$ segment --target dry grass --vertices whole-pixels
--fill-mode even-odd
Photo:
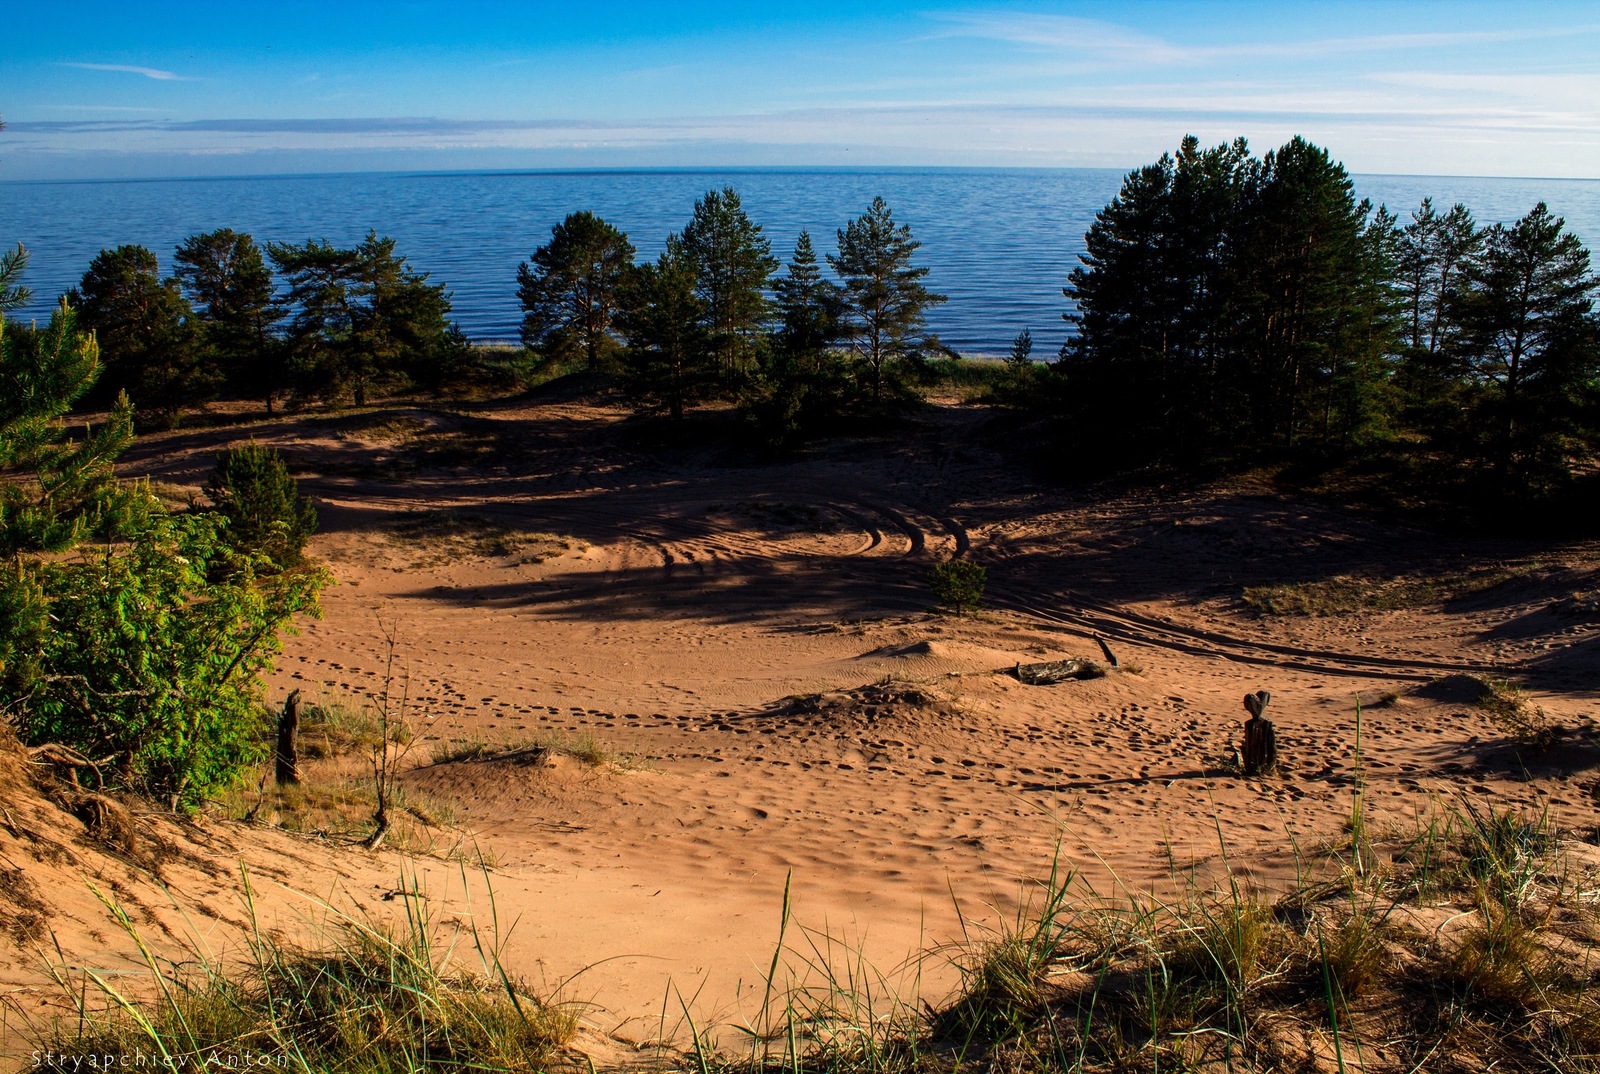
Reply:
[[[197,940],[182,960],[171,962],[154,957],[124,908],[102,896],[110,912],[146,959],[150,1000],[135,1000],[122,978],[115,983],[93,970],[58,964],[51,969],[75,1016],[37,1030],[40,1047],[65,1057],[140,1057],[158,1069],[247,1069],[262,1065],[310,1074],[451,1071],[537,1072],[547,1070],[578,1025],[573,1011],[543,999],[507,973],[500,961],[498,919],[487,934],[459,922],[441,942],[440,925],[429,916],[427,895],[414,884],[402,884],[404,919],[393,924],[325,906],[312,930],[318,942],[304,949],[275,938],[258,925],[247,876],[245,890],[250,925],[243,935],[245,958],[224,965]]]
[[[1013,1073],[1156,1074],[1160,1071],[1501,1072],[1600,1073],[1600,991],[1590,940],[1600,932],[1594,877],[1575,877],[1549,816],[1463,805],[1430,818],[1414,836],[1385,847],[1393,866],[1356,871],[1342,851],[1308,867],[1296,889],[1271,902],[1228,874],[1212,888],[1178,880],[1173,894],[1103,896],[1056,868],[1008,922],[991,929],[963,925],[963,939],[932,956],[953,959],[963,977],[959,991],[937,1007],[907,996],[850,950],[817,933],[791,928],[787,895],[757,1023],[736,1026],[748,1047],[720,1054],[682,1006],[691,1052],[659,1057],[663,1068],[698,1072],[900,1074],[970,1070]],[[186,975],[151,960],[160,985],[153,1000],[137,1004],[94,975],[60,969],[60,978],[81,1014],[45,1034],[57,1051],[110,1053],[157,1046],[175,1055],[289,1050],[296,1070],[543,1070],[572,1031],[571,1016],[508,979],[491,944],[472,934],[484,972],[461,973],[439,957],[421,899],[408,892],[406,925],[393,933],[369,921],[343,918],[316,950],[298,950],[255,934],[249,964],[224,968],[197,958]]]
[[[702,1070],[1073,1072],[1077,1074],[1155,1074],[1160,1071],[1326,1071],[1406,1074],[1485,1070],[1579,1074],[1600,1073],[1600,984],[1590,947],[1572,942],[1570,922],[1581,919],[1583,937],[1598,929],[1593,883],[1574,884],[1549,816],[1463,807],[1434,816],[1411,838],[1383,848],[1396,865],[1356,870],[1347,847],[1308,869],[1296,889],[1271,903],[1230,877],[1208,890],[1184,881],[1173,896],[1101,897],[1069,875],[1053,874],[1017,917],[994,931],[973,930],[950,952],[962,974],[962,988],[948,1002],[906,1022],[907,1003],[886,995],[869,1009],[843,1002],[782,1003],[787,1014],[850,1011],[853,1022],[803,1020],[744,1055],[695,1055]],[[821,1042],[870,1040],[871,1048],[848,1050]]]
[[[1385,578],[1342,576],[1317,581],[1246,587],[1241,597],[1246,606],[1262,614],[1326,616],[1369,611],[1399,610],[1442,604],[1487,591],[1509,580],[1529,573],[1534,567],[1515,568],[1501,567],[1480,568],[1461,574],[1432,576],[1420,575]]]
[[[428,566],[446,564],[462,558],[496,559],[517,556],[522,563],[538,563],[584,547],[577,539],[546,533],[528,533],[517,531],[498,521],[484,516],[448,510],[406,512],[388,525],[387,534],[389,541],[410,549],[416,558],[411,566]]]
[[[435,744],[431,758],[434,765],[496,761],[526,764],[541,764],[551,755],[567,756],[594,767],[608,767],[626,770],[636,770],[646,767],[645,760],[635,755],[614,750],[591,734],[548,733],[508,742],[494,743],[480,736],[442,740]]]
[[[1479,680],[1482,690],[1477,704],[1520,746],[1535,751],[1545,751],[1555,744],[1560,734],[1560,729],[1541,708],[1531,703],[1516,684],[1506,679]]]

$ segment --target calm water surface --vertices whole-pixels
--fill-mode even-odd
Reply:
[[[36,300],[20,316],[43,318],[100,249],[133,242],[154,250],[167,271],[172,251],[184,237],[224,226],[251,233],[259,242],[325,239],[337,245],[355,244],[370,229],[395,238],[411,265],[448,284],[462,329],[475,340],[515,340],[520,319],[515,294],[515,268],[549,237],[550,227],[571,211],[588,208],[627,232],[643,259],[657,256],[668,233],[683,227],[698,196],[730,184],[785,261],[801,228],[809,229],[820,256],[834,251],[836,231],[881,195],[922,244],[918,262],[931,269],[927,284],[950,298],[929,316],[944,341],[965,354],[1001,354],[1024,327],[1034,333],[1036,358],[1051,356],[1065,338],[1063,285],[1083,248],[1083,233],[1122,181],[1118,170],[1064,169],[782,170],[409,174],[373,174],[157,181],[0,183],[0,246],[22,241],[33,255],[26,281]],[[1358,193],[1405,215],[1427,194],[1444,206],[1462,200],[1483,223],[1514,220],[1544,199],[1591,248],[1600,242],[1600,180],[1547,180],[1444,177],[1357,176]]]

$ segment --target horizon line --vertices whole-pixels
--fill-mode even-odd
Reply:
[[[438,178],[458,176],[520,177],[647,174],[820,173],[1014,172],[1117,172],[1126,176],[1152,162],[1131,167],[1075,165],[977,165],[895,164],[693,165],[577,166],[544,168],[376,169],[247,173],[220,175],[109,176],[70,178],[0,178],[0,184],[58,185],[181,182],[227,182],[380,176],[403,178]],[[1346,170],[1351,177],[1472,179],[1555,182],[1600,183],[1600,177],[1442,172],[1375,172]]]

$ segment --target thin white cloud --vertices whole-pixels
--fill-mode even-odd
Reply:
[[[1137,63],[1185,63],[1192,51],[1171,44],[1160,38],[1130,30],[1109,22],[1076,17],[1017,13],[998,13],[993,15],[937,14],[933,18],[951,25],[950,29],[930,36],[937,37],[966,37],[991,40],[1043,49],[1061,49],[1089,53],[1110,61]]]
[[[1109,22],[1075,17],[1016,12],[988,14],[936,13],[932,17],[950,28],[932,36],[978,38],[1029,47],[1082,53],[1104,62],[1150,64],[1191,64],[1238,58],[1295,58],[1342,53],[1417,51],[1472,45],[1569,37],[1600,32],[1600,23],[1558,27],[1523,28],[1485,31],[1457,31],[1363,35],[1295,41],[1269,41],[1218,46],[1183,46]]]
[[[63,62],[60,66],[96,71],[133,74],[157,81],[188,81],[192,80],[170,71],[135,65],[107,64],[80,62]]]
[[[69,111],[112,112],[153,113],[163,111],[161,108],[102,104],[44,104],[39,107],[47,110],[52,109]]]

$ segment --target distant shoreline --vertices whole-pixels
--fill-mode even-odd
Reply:
[[[218,182],[333,179],[363,177],[406,178],[497,177],[515,178],[650,175],[861,175],[1094,173],[1124,175],[1138,166],[1124,167],[879,165],[732,165],[722,166],[642,166],[481,169],[370,169],[245,173],[209,175],[184,174],[137,176],[30,178],[0,178],[0,185],[51,185]],[[1406,172],[1351,172],[1352,179],[1462,180],[1553,183],[1600,184],[1600,177],[1592,177]]]

